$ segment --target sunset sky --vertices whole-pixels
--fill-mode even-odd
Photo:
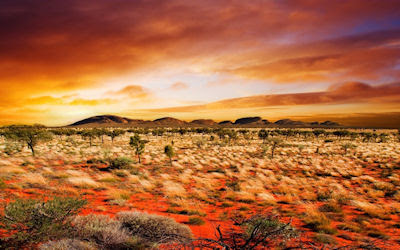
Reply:
[[[206,118],[218,121],[248,116],[260,116],[271,121],[283,118],[311,121],[333,120],[346,125],[400,127],[400,0],[264,0],[241,1],[215,0],[190,1],[186,0],[53,0],[49,1],[27,0],[0,0],[0,124],[27,123],[39,123],[47,125],[65,125],[93,115],[112,114],[138,119],[154,119],[166,116],[187,120]]]

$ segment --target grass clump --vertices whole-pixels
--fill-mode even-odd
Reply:
[[[303,220],[307,227],[318,233],[332,234],[336,234],[337,230],[331,226],[331,221],[322,213],[315,209],[310,209]]]
[[[319,209],[321,212],[327,212],[338,213],[342,213],[342,208],[337,203],[333,202],[329,202],[327,203],[322,205]]]
[[[375,228],[369,228],[367,231],[367,235],[371,237],[380,239],[384,240],[388,240],[390,237],[384,233]]]
[[[193,225],[204,225],[205,223],[205,222],[202,218],[198,217],[190,217],[188,221],[188,224]]]

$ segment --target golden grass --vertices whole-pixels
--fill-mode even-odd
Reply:
[[[69,183],[77,187],[84,188],[96,188],[100,186],[101,185],[90,177],[84,176],[86,177],[69,177],[67,180]]]

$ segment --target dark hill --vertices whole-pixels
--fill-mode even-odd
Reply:
[[[231,121],[227,120],[223,121],[222,121],[217,124],[221,125],[232,125],[233,123]]]
[[[196,119],[198,120],[194,120],[189,123],[193,125],[208,126],[214,126],[218,124],[214,121],[210,119]]]
[[[153,122],[155,125],[170,126],[178,126],[185,125],[188,123],[186,122],[175,118],[169,117],[163,117],[165,118],[160,118],[153,121]]]
[[[112,115],[99,115],[101,116],[96,116],[88,118],[85,119],[74,123],[69,126],[76,126],[90,124],[100,124],[113,123],[126,124],[131,122],[135,120],[133,120],[128,118]]]
[[[340,124],[336,122],[330,121],[327,121],[320,123],[320,125],[327,126],[340,126]]]
[[[237,119],[234,123],[236,125],[264,125],[269,124],[269,122],[268,120],[264,120],[260,117],[244,117],[246,118],[241,118]]]
[[[283,120],[279,120],[274,123],[274,124],[282,126],[304,126],[307,125],[303,122],[299,121],[294,121],[290,119],[281,119]]]

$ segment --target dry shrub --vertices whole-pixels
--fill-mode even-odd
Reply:
[[[178,243],[184,243],[189,242],[192,237],[191,229],[185,225],[177,223],[174,219],[167,217],[157,215],[153,215],[145,213],[137,212],[124,211],[116,214],[116,218],[122,223],[123,227],[129,230],[131,234],[142,239],[145,243],[150,244],[157,244],[177,242]]]
[[[77,237],[81,239],[95,242],[101,246],[110,249],[118,249],[126,246],[129,244],[130,238],[129,232],[123,228],[121,222],[112,219],[108,216],[104,215],[99,215],[92,214],[85,216],[76,216],[73,221],[74,229]]]
[[[74,239],[62,239],[60,240],[54,241],[50,241],[44,244],[39,247],[40,250],[94,250],[99,249],[96,247],[91,243]]]

